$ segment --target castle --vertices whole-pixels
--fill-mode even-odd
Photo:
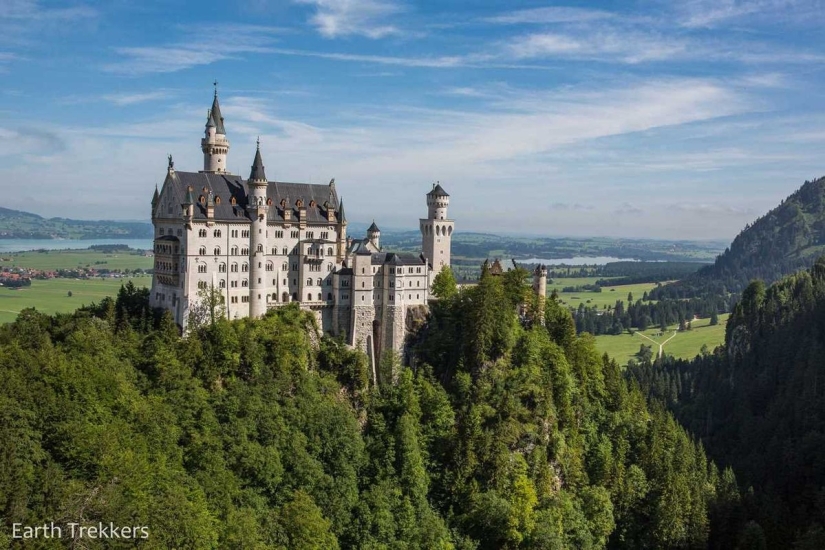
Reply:
[[[420,220],[422,254],[386,252],[380,245],[380,229],[373,223],[362,240],[348,237],[344,206],[332,179],[328,185],[269,181],[266,176],[259,142],[247,180],[226,170],[229,145],[216,89],[201,143],[204,170],[196,172],[176,171],[171,155],[162,189],[155,189],[151,203],[154,232],[154,270],[150,301],[153,306],[169,310],[182,331],[186,329],[190,312],[211,288],[222,295],[227,318],[260,317],[270,310],[296,301],[302,309],[313,311],[322,330],[366,351],[374,367],[384,350],[402,351],[409,320],[415,309],[427,307],[433,277],[445,266],[449,266],[454,221],[448,218],[449,196],[438,183],[426,195],[428,215]]]

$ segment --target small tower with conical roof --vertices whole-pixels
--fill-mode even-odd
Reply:
[[[201,146],[204,157],[204,165],[203,172],[212,173],[228,173],[227,166],[227,160],[229,145],[224,126],[224,120],[221,114],[218,98],[216,83],[212,106],[207,113],[207,118],[204,137],[201,141]]]
[[[381,232],[374,220],[371,225],[367,231],[367,236],[370,243],[375,249],[380,251],[380,236]]]
[[[428,218],[420,220],[420,228],[422,235],[422,242],[423,254],[432,267],[431,275],[434,276],[439,273],[444,266],[449,266],[451,261],[451,239],[455,221],[448,219],[447,211],[449,204],[449,195],[442,187],[440,183],[436,183],[426,197],[428,208]]]
[[[256,152],[248,181],[248,212],[252,219],[250,231],[250,317],[260,317],[266,313],[266,297],[267,293],[265,268],[266,260],[266,253],[267,223],[269,206],[267,194],[268,182],[264,169],[260,148],[260,140],[258,140]]]

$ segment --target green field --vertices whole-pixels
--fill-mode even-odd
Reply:
[[[601,277],[583,277],[581,278],[554,278],[552,284],[548,284],[548,293],[557,290],[562,304],[575,309],[583,302],[587,308],[595,306],[601,308],[607,305],[615,306],[616,301],[621,300],[627,305],[628,293],[632,293],[634,302],[642,298],[644,293],[656,288],[657,283],[648,283],[603,287],[601,292],[586,291],[572,292],[562,292],[562,288],[572,286],[581,286],[595,283]]]
[[[120,269],[152,269],[154,258],[127,252],[107,253],[87,249],[83,250],[68,250],[34,251],[0,254],[0,267],[21,267],[42,270],[50,270],[84,268],[107,269],[111,270]]]
[[[718,324],[714,326],[709,325],[709,318],[696,320],[691,323],[691,331],[676,332],[675,336],[663,348],[664,353],[678,358],[689,359],[694,357],[700,353],[702,345],[706,345],[711,350],[724,342],[725,332],[725,327],[729,314],[720,314]],[[596,337],[596,345],[598,350],[616,359],[620,364],[624,364],[638,352],[641,344],[652,345],[654,356],[658,353],[658,346],[636,334],[625,333],[621,335],[601,335]],[[673,335],[678,326],[674,325],[660,336],[654,336],[660,331],[657,327],[641,332],[658,343],[662,343]]]
[[[131,279],[136,286],[151,286],[151,275],[137,277],[116,279],[111,278],[82,280],[78,279],[65,279],[33,280],[31,286],[18,289],[0,287],[0,323],[7,323],[15,320],[19,311],[25,308],[34,307],[39,311],[47,314],[71,312],[82,306],[101,301],[104,297],[116,295],[121,286]],[[68,296],[68,291],[72,291],[72,297]]]

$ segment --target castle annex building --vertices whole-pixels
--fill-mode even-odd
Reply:
[[[229,173],[226,168],[230,148],[216,90],[201,142],[203,169],[195,173],[176,170],[170,155],[166,177],[160,191],[156,190],[151,201],[155,260],[150,304],[171,311],[179,327],[186,328],[189,314],[203,297],[202,289],[217,289],[223,296],[228,318],[261,317],[267,310],[298,301],[300,307],[314,312],[324,332],[343,336],[350,345],[362,347],[374,361],[384,349],[402,349],[410,311],[428,304],[432,279],[443,266],[450,265],[450,243],[455,221],[448,219],[449,194],[438,184],[426,193],[427,217],[420,220],[422,254],[386,252],[380,245],[380,229],[373,223],[362,240],[348,237],[344,207],[333,178],[328,185],[271,181],[266,176],[259,142],[248,179]]]

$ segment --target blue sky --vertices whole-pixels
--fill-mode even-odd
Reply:
[[[437,179],[452,195],[451,213],[460,229],[504,233],[699,239],[731,237],[807,180],[825,173],[825,0],[649,0],[614,2],[540,2],[353,0],[89,1],[0,0],[0,186],[4,206],[51,216],[102,219],[147,219],[153,186],[164,179],[167,153],[173,153],[177,169],[197,171],[203,166],[199,143],[216,78],[231,146],[228,167],[246,177],[259,135],[269,179],[326,183],[333,176],[353,221],[376,220],[379,226],[414,228],[425,209],[424,194]]]

